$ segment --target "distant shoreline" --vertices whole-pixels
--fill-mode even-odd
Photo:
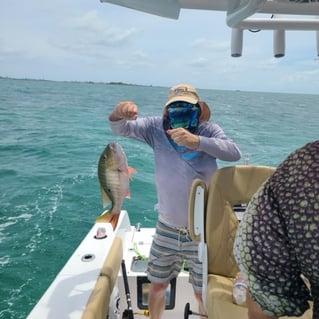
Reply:
[[[88,84],[115,85],[135,87],[152,87],[169,89],[169,86],[149,84],[142,84],[130,83],[119,81],[101,82],[103,81],[92,81],[86,80],[88,81],[74,80],[50,80],[46,79],[24,78],[17,78],[6,76],[0,76],[0,80],[2,79],[22,81],[41,81],[61,83],[79,83]],[[240,92],[253,93],[257,93],[286,94],[309,95],[313,95],[318,96],[318,94],[312,93],[285,92],[281,92],[261,91],[248,91],[237,89],[230,90],[207,88],[196,88],[199,90],[205,90],[226,91],[230,91],[240,93]]]
[[[98,84],[113,85],[133,86],[140,86],[149,87],[153,87],[153,85],[149,85],[137,84],[123,82],[119,81],[103,82],[87,81],[67,80],[51,80],[43,79],[23,78],[15,78],[3,76],[0,76],[0,79],[18,80],[29,81],[40,81],[57,82],[76,83]]]

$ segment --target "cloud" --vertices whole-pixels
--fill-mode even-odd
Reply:
[[[192,61],[190,61],[189,65],[196,67],[204,68],[207,67],[208,62],[209,64],[209,59],[202,57],[198,57],[200,58],[195,59]]]
[[[192,47],[196,48],[200,50],[219,52],[224,52],[229,50],[229,42],[227,41],[218,41],[206,38],[197,38],[199,39],[195,39],[192,44]]]
[[[137,50],[130,53],[130,55],[126,55],[122,56],[121,57],[114,60],[115,63],[120,66],[130,69],[142,68],[146,68],[153,67],[155,64],[153,62],[145,52]]]
[[[313,32],[287,32],[286,43],[286,56],[281,59],[273,59],[272,31],[263,31],[255,33],[244,31],[244,43],[242,58],[230,58],[231,29],[227,27],[225,12],[214,12],[202,10],[182,10],[178,20],[168,19],[105,3],[101,4],[98,0],[57,0],[53,3],[34,0],[29,0],[26,8],[22,12],[19,0],[1,1],[0,8],[0,29],[5,30],[0,37],[0,76],[7,76],[27,78],[41,78],[57,80],[112,81],[171,86],[175,83],[188,81],[200,88],[235,89],[265,91],[317,92],[318,85],[318,61],[314,60],[316,56],[314,36]]]
[[[0,37],[0,59],[4,59],[9,57],[9,58],[13,57],[20,58],[23,56],[24,56],[25,52],[24,51],[20,49],[16,49],[12,47],[5,45],[5,41],[3,41]]]
[[[317,68],[318,69],[308,70],[298,70],[291,73],[287,73],[282,79],[282,81],[288,85],[296,85],[296,84],[301,86],[306,82],[311,86],[314,88],[319,88],[319,69]]]
[[[124,47],[134,40],[138,33],[137,29],[133,28],[124,29],[113,25],[103,18],[95,11],[90,11],[79,15],[70,17],[65,21],[61,27],[61,32],[63,32],[63,38],[58,35],[52,36],[50,40],[51,44],[58,49],[64,50],[75,55],[94,58],[111,57],[119,47]]]
[[[84,37],[89,43],[106,45],[111,47],[123,44],[131,39],[137,34],[137,30],[134,28],[124,29],[110,24],[97,13],[97,11],[89,11],[80,16],[70,17],[65,21],[64,25],[66,32],[70,31],[72,35],[78,38]]]

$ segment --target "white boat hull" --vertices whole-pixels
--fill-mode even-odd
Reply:
[[[101,269],[111,247],[115,237],[121,237],[123,245],[123,260],[125,261],[126,271],[130,293],[132,309],[136,315],[144,314],[145,309],[138,308],[138,300],[137,277],[146,280],[146,274],[143,268],[132,270],[132,264],[133,258],[139,255],[148,256],[155,228],[141,228],[138,230],[130,224],[129,216],[126,211],[122,211],[117,228],[113,231],[112,226],[108,223],[98,223],[94,224],[88,233],[38,302],[28,316],[27,319],[63,318],[76,319],[81,318],[99,276]],[[186,303],[190,303],[191,308],[197,311],[197,302],[192,291],[191,285],[188,282],[188,272],[182,272],[177,280],[175,297],[173,309],[165,310],[164,318],[183,318]],[[116,285],[120,295],[119,312],[122,318],[122,314],[127,307],[127,301],[122,270],[120,269]],[[102,227],[108,237],[101,239],[97,239],[96,236]],[[116,301],[111,300],[111,303]]]

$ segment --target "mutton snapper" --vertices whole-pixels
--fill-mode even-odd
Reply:
[[[115,142],[111,142],[104,149],[99,159],[98,166],[98,178],[101,190],[102,199],[104,207],[111,203],[111,209],[96,219],[96,222],[110,222],[115,230],[117,225],[121,208],[125,198],[130,198],[129,182],[131,178],[131,173],[136,173],[135,169],[128,166],[126,156],[121,146]]]

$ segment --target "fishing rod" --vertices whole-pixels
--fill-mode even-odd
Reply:
[[[127,309],[124,310],[122,317],[122,319],[134,319],[134,316],[132,308],[131,298],[129,288],[127,275],[125,262],[123,259],[121,265],[122,269],[124,284],[125,292],[127,303]]]

